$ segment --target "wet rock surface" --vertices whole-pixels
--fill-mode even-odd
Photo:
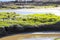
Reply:
[[[44,32],[48,31],[49,32],[54,32],[52,31],[57,32],[55,31],[60,32],[60,23],[55,23],[57,24],[45,25],[33,26],[28,25],[26,26],[16,25],[12,25],[8,27],[1,27],[0,30],[0,37],[3,37],[9,35],[21,33],[25,33],[26,31],[26,33],[31,32]]]

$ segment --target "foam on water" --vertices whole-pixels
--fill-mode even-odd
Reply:
[[[56,38],[51,37],[53,38],[28,38],[22,40],[54,40]]]

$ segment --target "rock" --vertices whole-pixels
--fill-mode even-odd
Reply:
[[[7,35],[7,33],[4,27],[1,27],[0,30],[0,37]]]
[[[8,27],[5,27],[6,30],[9,34],[20,33],[24,31],[24,28],[22,26],[18,25],[12,25]]]

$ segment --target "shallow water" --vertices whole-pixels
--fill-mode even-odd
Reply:
[[[16,35],[9,36],[2,38],[0,38],[0,40],[53,40],[57,38],[59,38],[60,34],[18,34]]]
[[[0,10],[0,12],[15,12],[21,14],[29,14],[40,13],[52,13],[58,15],[60,15],[60,7],[58,8],[54,8],[42,9],[10,9],[4,10]]]
[[[22,39],[25,40],[54,40],[56,38],[29,38],[27,39]],[[20,40],[20,39],[19,38],[19,40]]]

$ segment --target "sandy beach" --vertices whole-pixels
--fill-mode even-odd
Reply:
[[[53,38],[51,39],[55,38],[60,37],[60,34],[18,34],[16,35],[10,36],[2,38],[0,38],[0,40],[19,40],[28,39],[31,38],[29,39],[34,38],[46,38],[50,39]]]

